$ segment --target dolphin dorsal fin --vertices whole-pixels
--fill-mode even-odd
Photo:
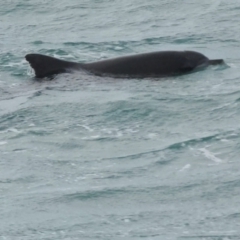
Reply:
[[[34,70],[35,72],[36,77],[41,78],[49,76],[60,73],[62,73],[66,72],[69,68],[72,68],[77,64],[75,63],[62,60],[52,57],[40,54],[27,54],[25,57],[26,59]]]

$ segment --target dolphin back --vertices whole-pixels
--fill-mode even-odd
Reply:
[[[89,63],[78,63],[61,60],[53,57],[39,54],[29,54],[25,56],[26,59],[34,70],[37,78],[48,77],[52,75],[67,72],[72,69],[81,70],[85,70],[96,75],[102,76],[125,77],[135,77],[139,78],[148,77],[162,77],[171,76],[189,73],[211,65],[215,65],[225,63],[222,59],[209,60],[207,57],[200,53],[193,51],[162,51],[158,52],[154,52],[120,57]]]

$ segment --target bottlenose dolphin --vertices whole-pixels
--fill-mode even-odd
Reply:
[[[34,70],[37,78],[41,78],[50,76],[61,73],[68,72],[72,70],[84,70],[93,74],[100,76],[121,77],[128,78],[163,77],[172,76],[190,73],[199,69],[203,69],[210,65],[220,64],[224,63],[223,59],[219,59],[211,60],[202,54],[194,51],[160,51],[156,52],[153,52],[133,55],[120,57],[88,63],[79,63],[61,60],[53,57],[39,54],[28,54],[24,56]]]

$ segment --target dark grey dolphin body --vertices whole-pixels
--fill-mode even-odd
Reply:
[[[79,63],[66,61],[39,54],[29,54],[25,56],[26,59],[34,70],[36,77],[41,78],[50,76],[56,74],[67,72],[71,70],[84,70],[96,75],[101,76],[121,77],[130,78],[159,77],[164,77],[185,74],[204,68],[210,65],[214,65],[224,63],[223,59],[209,60],[207,57],[200,53],[192,51],[162,51],[158,52],[153,52],[109,59],[90,63]]]

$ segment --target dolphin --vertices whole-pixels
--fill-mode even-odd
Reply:
[[[150,77],[157,78],[180,75],[190,73],[207,67],[210,65],[224,64],[224,59],[217,59],[211,60],[199,52],[191,51],[159,51],[157,52],[153,52],[126,56],[93,62],[87,63],[80,63],[62,60],[53,57],[40,54],[27,54],[25,57],[33,69],[37,78],[49,77],[53,75],[76,70],[85,71],[98,76],[107,76],[119,78],[143,78]]]

